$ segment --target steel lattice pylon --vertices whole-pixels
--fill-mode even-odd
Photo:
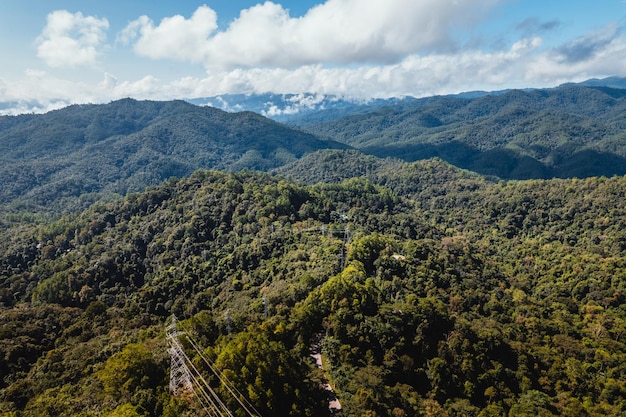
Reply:
[[[171,358],[170,378],[169,391],[176,396],[184,396],[193,395],[192,379],[188,368],[185,361],[185,355],[177,337],[181,334],[178,330],[176,317],[172,315],[171,322],[166,328],[166,337],[169,345],[168,352]]]

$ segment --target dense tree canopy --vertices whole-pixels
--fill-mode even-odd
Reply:
[[[626,109],[626,90],[604,87],[566,85],[556,88],[524,91],[516,90],[473,97],[456,97],[452,96],[432,97],[382,107],[372,106],[371,110],[335,119],[304,122],[300,125],[310,132],[348,144],[366,153],[382,157],[393,157],[411,161],[439,157],[456,166],[505,179],[528,179],[535,178],[609,176],[626,174],[626,155],[623,114]]]
[[[163,324],[172,313],[179,317],[181,327],[204,349],[205,353],[264,416],[318,416],[328,412],[321,381],[328,377],[342,403],[344,416],[487,415],[619,415],[626,412],[626,309],[626,230],[625,177],[495,182],[452,168],[439,160],[410,164],[387,160],[361,178],[305,185],[265,173],[198,171],[186,179],[174,179],[116,202],[96,204],[86,211],[41,224],[21,224],[2,233],[0,245],[0,416],[186,416],[199,414],[195,402],[173,397],[167,392],[168,360]],[[310,348],[320,340],[326,376],[310,362]],[[344,170],[358,154],[337,154],[329,159],[345,157]],[[189,349],[192,359],[203,369],[202,361]],[[220,391],[218,380],[206,376]]]

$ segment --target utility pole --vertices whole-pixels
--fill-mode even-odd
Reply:
[[[349,231],[346,227],[343,231],[344,232],[343,239],[342,238],[341,258],[341,271],[343,271],[345,267],[346,253],[346,244],[348,239]]]
[[[346,245],[349,238],[349,231],[347,225],[348,217],[344,212],[339,212],[333,211],[335,212],[331,212],[331,220],[335,218],[340,221],[343,225],[343,229],[341,230],[343,234],[340,257],[340,272],[345,268],[346,254]]]
[[[267,304],[267,299],[265,293],[262,298],[262,301],[264,309],[264,319],[266,322],[268,317]]]

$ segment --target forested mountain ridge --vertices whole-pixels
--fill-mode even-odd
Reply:
[[[338,166],[342,156],[370,162],[381,186],[363,177],[306,186],[260,173],[224,173],[200,170],[187,179],[174,179],[118,202],[103,204],[46,225],[24,225],[2,234],[0,241],[0,374],[0,413],[9,416],[149,416],[196,415],[193,406],[166,393],[168,364],[162,327],[172,312],[184,319],[180,324],[206,348],[206,354],[266,416],[321,416],[329,413],[319,386],[322,377],[308,362],[310,342],[323,333],[323,353],[346,416],[622,415],[626,410],[626,339],[626,267],[623,256],[626,245],[626,177],[490,182],[437,160],[410,164],[391,160],[381,161],[355,153],[330,152],[311,155]]]
[[[357,148],[363,153],[381,157],[394,157],[409,162],[437,157],[453,165],[496,178],[513,179],[567,177],[609,176],[626,174],[626,89],[566,85],[553,89],[501,92],[492,95],[431,97],[422,99],[401,99],[358,106],[358,113],[332,121],[306,123],[309,134],[250,112],[230,113],[214,108],[196,106],[182,101],[160,102],[121,100],[104,105],[77,105],[45,114],[0,117],[0,202],[3,211],[20,220],[23,216],[56,215],[86,208],[99,199],[110,200],[161,182],[172,176],[183,177],[200,168],[234,171],[244,169],[267,171],[290,164],[317,150]],[[325,113],[320,120],[332,117]]]
[[[301,125],[316,122],[331,121],[350,115],[367,113],[383,107],[405,108],[416,105],[418,101],[422,103],[436,97],[418,98],[408,96],[385,98],[369,99],[312,93],[286,94],[262,93],[264,94],[226,94],[217,96],[187,99],[190,103],[201,105],[207,105],[231,112],[246,111],[252,111],[281,122],[290,124]],[[620,89],[626,88],[626,78],[616,77],[609,77],[601,79],[591,79],[577,83],[567,83],[562,86],[571,85]],[[456,98],[472,98],[501,95],[512,90],[507,90],[493,91],[469,91],[456,94],[450,94],[445,96]],[[523,91],[537,90],[535,88],[528,88]]]
[[[354,177],[365,178],[378,185],[386,186],[399,195],[416,199],[421,192],[427,191],[427,198],[433,197],[434,189],[439,189],[439,193],[444,194],[451,184],[470,183],[476,187],[481,187],[487,183],[493,182],[480,175],[473,172],[457,168],[438,158],[409,162],[394,158],[380,158],[354,150],[322,150],[317,151],[289,164],[273,169],[270,173],[287,177],[299,183],[312,185],[319,183],[337,183]]]
[[[76,105],[41,115],[0,116],[0,174],[0,204],[12,203],[18,209],[33,211],[56,208],[60,211],[83,207],[103,195],[124,194],[130,191],[139,191],[150,185],[155,185],[172,176],[187,176],[200,167],[230,170],[251,169],[266,170],[294,160],[309,152],[324,148],[347,148],[343,144],[322,140],[312,135],[290,128],[251,112],[229,113],[213,108],[195,106],[182,101],[164,102],[140,101],[125,99],[102,105]]]
[[[366,153],[382,157],[395,157],[410,161],[439,157],[456,166],[499,178],[522,179],[537,178],[605,176],[626,174],[626,119],[626,90],[604,87],[591,87],[575,85],[565,85],[558,88],[526,91],[514,90],[501,94],[467,98],[449,96],[416,100],[413,105],[400,108],[387,107],[363,114],[349,116],[333,121],[301,124],[303,128],[311,132],[346,143]]]

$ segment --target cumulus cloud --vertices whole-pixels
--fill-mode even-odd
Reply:
[[[60,10],[50,13],[47,17],[47,23],[37,41],[37,56],[51,67],[74,67],[95,64],[106,39],[106,31],[109,27],[108,19],[101,19],[91,16],[85,16],[79,12],[73,14],[65,10]]]
[[[201,61],[203,57],[202,52],[205,48],[205,44],[211,33],[217,29],[217,14],[207,6],[200,6],[189,20],[180,15],[164,18],[157,27],[152,20],[146,16],[142,16],[129,24],[118,36],[118,40],[124,43],[135,42],[134,50],[140,55],[155,59],[168,58],[194,62]]]
[[[455,41],[451,36],[453,29],[478,22],[488,10],[504,0],[328,0],[307,12],[303,17],[294,18],[280,5],[269,1],[241,11],[240,15],[224,30],[218,32],[216,13],[207,6],[201,6],[189,19],[179,16],[163,19],[158,26],[148,17],[144,16],[132,22],[120,33],[119,40],[134,41],[134,49],[138,54],[152,58],[169,58],[202,63],[209,69],[262,66],[267,67],[293,67],[321,62],[335,64],[395,62],[410,53],[448,51],[456,48]]]
[[[294,68],[263,68],[237,69],[212,72],[202,79],[189,78],[178,82],[177,89],[185,92],[187,97],[213,96],[228,93],[242,93],[249,94],[269,92],[283,94],[298,92],[318,93],[315,98],[319,100],[324,95],[337,95],[345,98],[363,100],[375,97],[422,96],[459,92],[474,89],[504,88],[518,81],[529,82],[526,75],[534,60],[534,55],[541,46],[541,38],[531,38],[518,41],[504,51],[488,53],[477,50],[470,50],[458,53],[447,53],[424,55],[411,54],[398,62],[384,65],[365,65],[345,67],[332,66],[326,67],[321,64],[305,65]],[[301,107],[304,103],[296,103]]]
[[[267,115],[298,111],[309,105],[309,100],[323,100],[328,94],[356,100],[404,96],[418,97],[474,90],[554,86],[564,82],[611,75],[626,76],[626,45],[621,27],[614,24],[556,46],[544,44],[540,35],[559,26],[558,21],[525,20],[516,27],[519,38],[495,48],[481,49],[481,45],[457,45],[454,36],[463,25],[471,26],[481,19],[479,11],[487,11],[501,0],[328,0],[299,17],[292,17],[285,8],[269,1],[245,10],[224,29],[218,28],[215,12],[209,6],[200,6],[191,17],[172,16],[155,23],[145,15],[130,23],[117,37],[117,46],[131,45],[137,55],[154,59],[172,59],[205,65],[206,75],[168,78],[168,71],[143,74],[132,80],[112,67],[96,81],[70,81],[60,72],[27,70],[21,80],[0,80],[0,113],[46,110],[70,103],[101,103],[125,97],[160,100],[209,97],[233,93],[264,93],[289,94],[306,92],[314,95],[295,96],[289,108],[269,108]],[[65,12],[53,12],[38,42],[40,56],[51,66],[93,64],[105,46],[106,20]],[[52,47],[66,44],[70,45],[62,52]]]

